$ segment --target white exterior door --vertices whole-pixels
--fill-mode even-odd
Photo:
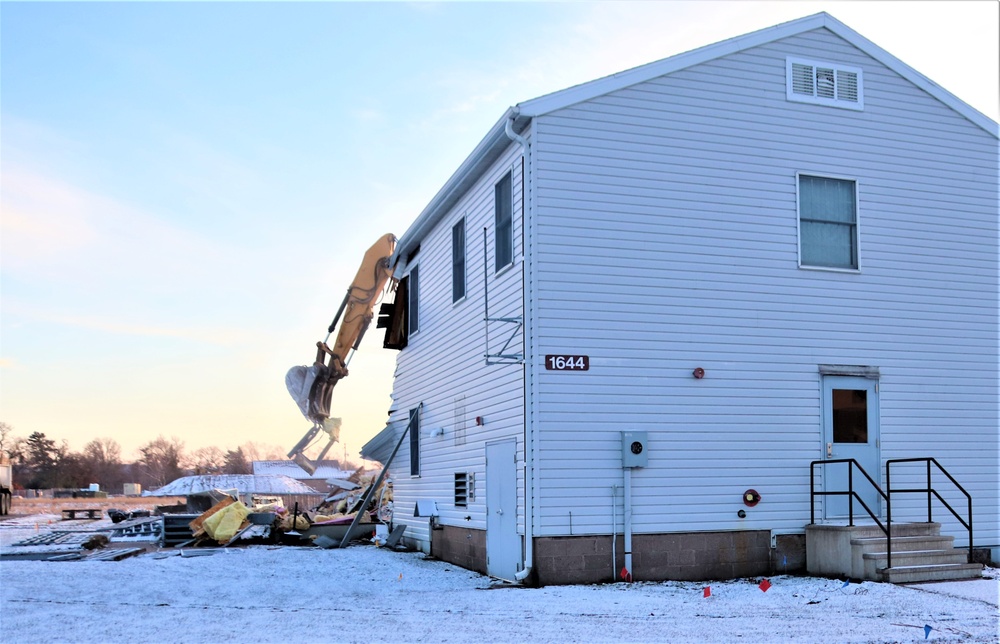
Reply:
[[[879,447],[879,423],[878,382],[869,378],[849,376],[823,376],[823,404],[822,405],[825,455],[828,460],[843,459],[854,459],[876,483],[881,486]],[[848,517],[849,499],[854,503],[853,512],[855,519],[865,519],[869,516],[857,501],[848,496],[826,496],[824,505],[826,518]],[[878,517],[881,512],[881,497],[864,475],[854,468],[853,477],[853,489]],[[824,491],[847,491],[849,487],[849,464],[832,464],[824,467]]]
[[[521,561],[521,544],[517,529],[516,470],[516,442],[511,440],[486,444],[486,502],[487,516],[486,529],[487,571],[490,576],[513,581]]]

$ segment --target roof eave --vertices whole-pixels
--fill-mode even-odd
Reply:
[[[511,118],[515,118],[514,130],[519,132],[523,130],[530,118],[520,115],[516,106],[506,109],[503,115],[433,198],[397,242],[396,250],[390,264],[395,266],[399,257],[405,259],[418,246],[423,238],[440,220],[471,186],[502,153],[512,142],[505,133],[506,122]]]

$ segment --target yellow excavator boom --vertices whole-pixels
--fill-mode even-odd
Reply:
[[[320,461],[339,436],[339,419],[330,419],[330,405],[333,389],[339,380],[348,375],[347,366],[353,353],[358,347],[374,316],[373,311],[378,298],[391,278],[392,270],[389,262],[395,250],[396,236],[387,233],[368,249],[337,313],[328,330],[327,340],[340,323],[332,349],[325,340],[317,343],[316,359],[312,367],[293,367],[286,377],[286,386],[307,419],[313,422],[313,426],[287,455],[311,474],[317,466],[302,453],[321,430],[329,435],[328,443],[319,456]]]

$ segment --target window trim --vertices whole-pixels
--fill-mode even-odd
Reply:
[[[787,101],[806,103],[859,111],[864,111],[864,92],[863,69],[838,63],[787,56],[786,61],[786,97]],[[833,69],[835,76],[838,71],[856,74],[857,84],[857,102],[836,98],[836,92],[833,98],[822,97],[815,94],[815,87],[813,95],[800,94],[793,91],[793,64],[807,65],[815,69],[819,67]]]
[[[456,304],[466,299],[467,294],[468,270],[467,233],[466,218],[464,215],[452,228],[452,304]],[[457,260],[457,250],[461,250],[461,292],[456,298],[456,286],[458,282],[457,268],[460,264]],[[457,248],[455,235],[460,226],[461,233],[461,249]]]
[[[798,268],[805,270],[810,270],[856,274],[861,272],[862,265],[861,234],[860,181],[855,177],[848,177],[824,172],[804,171],[796,171],[795,176],[796,209],[797,257]],[[854,182],[854,245],[857,267],[839,267],[804,264],[802,256],[802,225],[801,202],[801,176],[804,176]]]
[[[494,274],[497,275],[501,273],[508,267],[513,265],[515,256],[514,225],[514,191],[513,170],[509,168],[505,174],[494,184]],[[499,217],[500,211],[497,197],[499,193],[500,184],[505,180],[509,180],[509,198],[508,202],[509,206],[510,253],[508,261],[501,265],[499,262],[500,221]]]

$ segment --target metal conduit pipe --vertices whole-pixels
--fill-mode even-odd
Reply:
[[[531,396],[525,395],[525,435],[523,443],[525,465],[524,484],[524,527],[525,537],[523,568],[515,574],[516,581],[524,581],[530,575],[533,565],[533,431],[530,409]],[[513,107],[505,125],[504,131],[507,137],[521,146],[525,161],[522,179],[522,196],[526,193],[529,182],[531,163],[529,143],[526,138],[517,134],[513,128],[514,120],[519,114],[517,107]],[[533,378],[532,353],[525,350],[524,372],[527,386],[531,386],[529,379]],[[524,308],[525,334],[528,330],[527,308]],[[529,261],[529,250],[524,248],[525,264]],[[529,219],[522,211],[522,227]],[[525,284],[524,302],[528,302],[529,298]],[[525,233],[524,237],[526,246],[531,235]],[[526,205],[529,200],[523,199]]]
[[[617,573],[616,547],[617,531],[617,484],[613,484],[611,487],[612,493],[612,558],[613,562],[612,571],[612,579]]]
[[[624,534],[625,568],[627,572],[627,581],[632,581],[632,503],[631,480],[632,468],[627,466],[624,470],[624,506],[623,510],[624,520]]]

